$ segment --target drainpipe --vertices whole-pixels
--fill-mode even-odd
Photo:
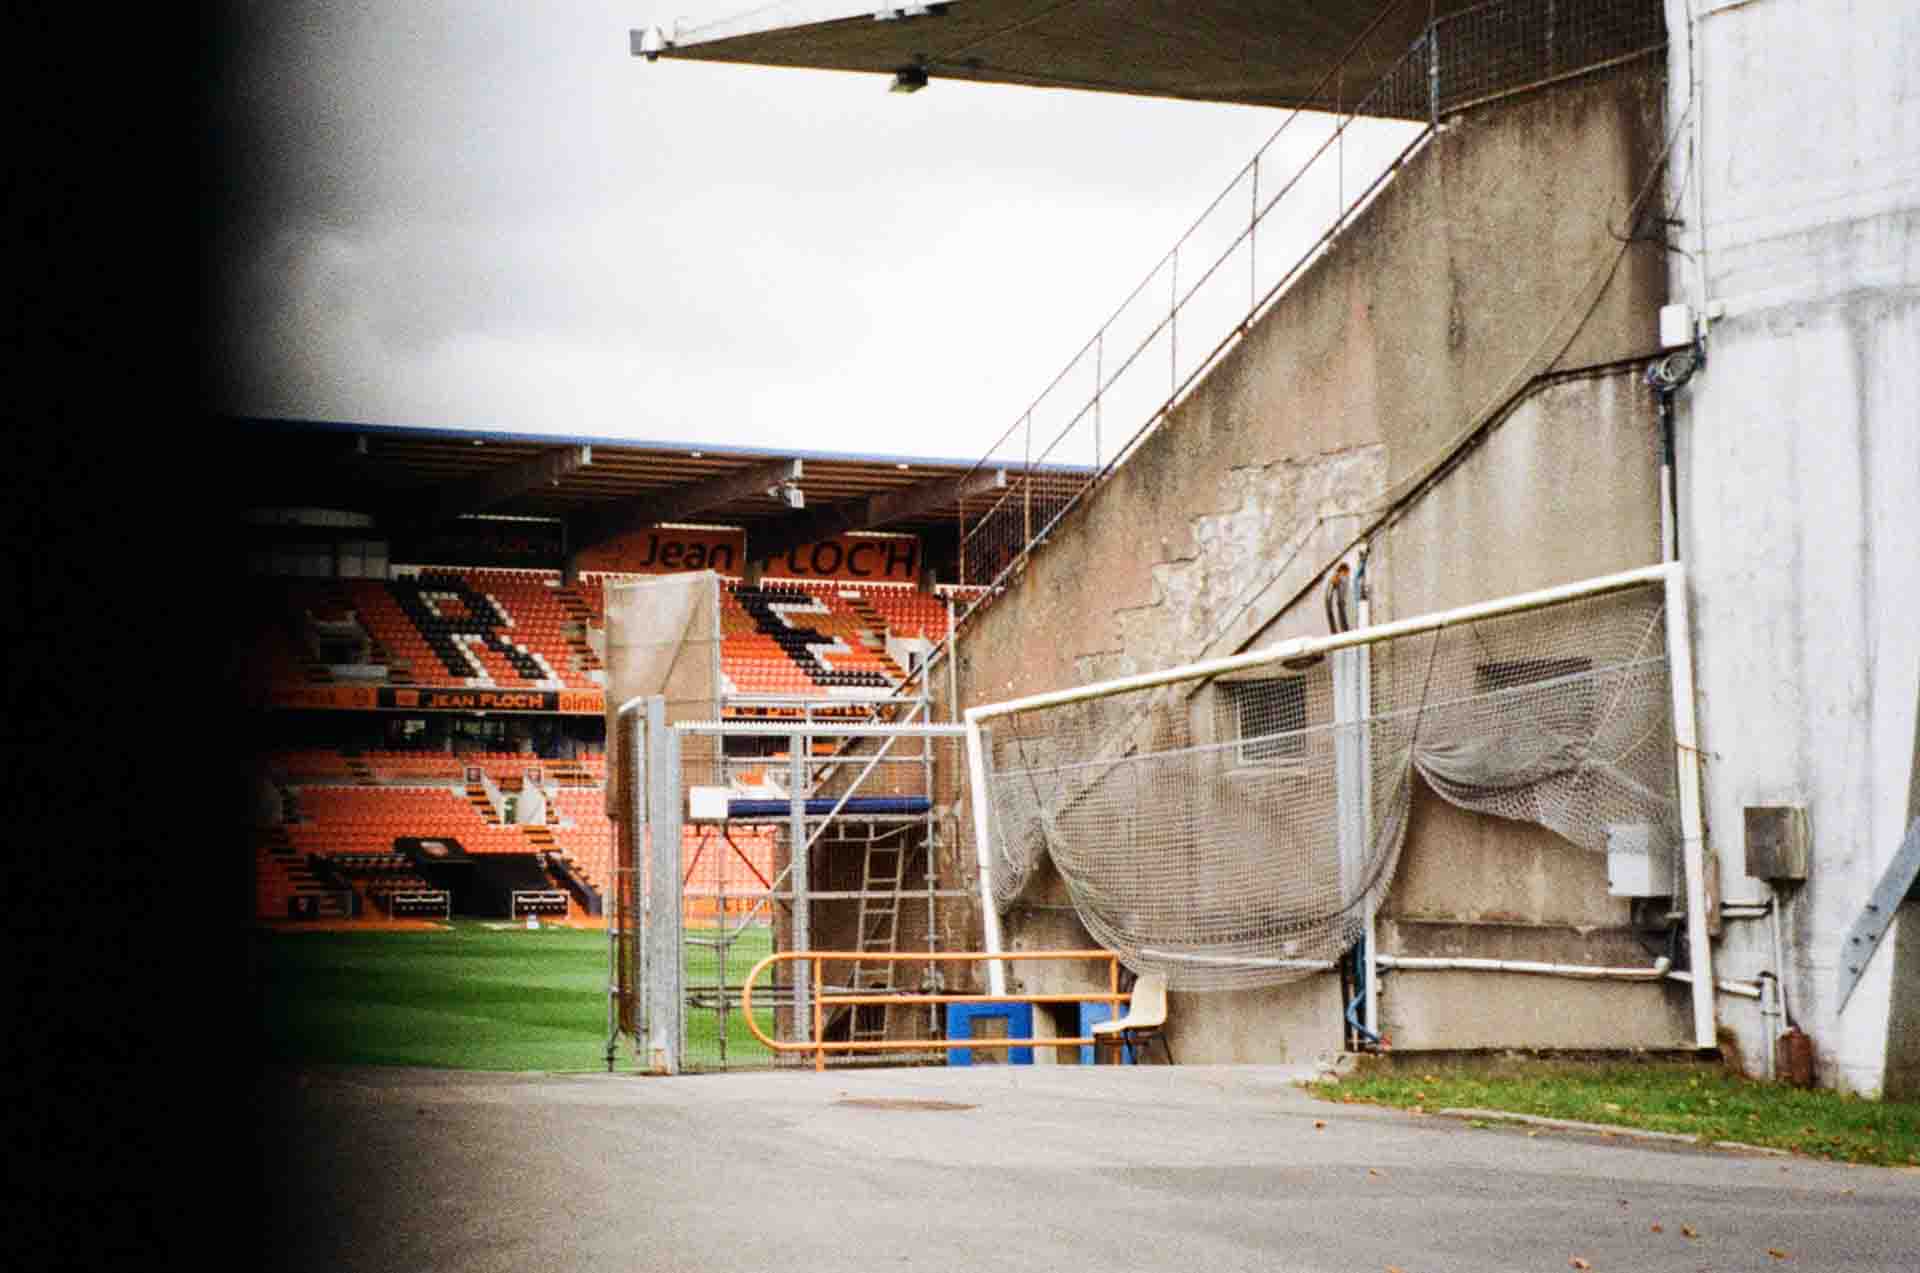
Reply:
[[[1364,955],[1360,972],[1364,1010],[1362,1014],[1363,1034],[1378,1043],[1381,1037],[1378,1009],[1379,986],[1378,967],[1377,922],[1375,903],[1370,899],[1364,909]],[[1371,548],[1371,541],[1363,541],[1358,550],[1352,584],[1355,601],[1355,618],[1359,627],[1366,628],[1372,623],[1368,566]],[[1362,814],[1362,832],[1370,835],[1372,823],[1371,793],[1369,788]],[[1371,754],[1371,741],[1369,737],[1362,747]],[[1370,694],[1370,676],[1366,692]]]
[[[1660,477],[1660,502],[1662,561],[1670,563],[1677,560],[1676,448],[1673,399],[1677,390],[1688,382],[1705,361],[1704,347],[1697,338],[1692,346],[1663,356],[1650,363],[1645,374],[1646,382],[1654,390],[1661,429],[1662,454]]]
[[[1674,469],[1675,451],[1672,393],[1667,390],[1657,392],[1657,402],[1662,434],[1662,457],[1660,474],[1661,560],[1666,563],[1677,560]]]

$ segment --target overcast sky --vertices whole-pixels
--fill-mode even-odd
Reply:
[[[885,77],[634,59],[628,29],[741,12],[741,0],[365,0],[231,6],[214,83],[223,223],[212,254],[218,299],[214,347],[231,382],[216,407],[241,415],[964,458],[981,456],[1283,119],[1275,110],[937,81],[918,95],[889,94]]]

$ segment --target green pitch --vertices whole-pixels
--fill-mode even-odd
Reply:
[[[547,926],[536,930],[496,923],[457,920],[448,930],[430,932],[272,932],[257,937],[255,1005],[261,1055],[268,1063],[421,1066],[482,1070],[553,1071],[604,1069],[608,1016],[608,942],[605,933]],[[720,1053],[718,1013],[689,1009],[686,1056],[707,1065]],[[747,929],[732,943],[725,970],[734,984],[771,948],[767,929]],[[727,1063],[763,1065],[771,1055],[753,1039],[738,1011],[727,1013]],[[710,948],[689,944],[685,980],[692,988],[713,983],[717,956]],[[761,1013],[761,1027],[771,1033],[771,1011]],[[625,1068],[630,1049],[623,1042],[620,1065]]]

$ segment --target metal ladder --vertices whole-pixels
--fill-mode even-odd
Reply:
[[[891,954],[897,950],[898,924],[906,851],[902,835],[881,840],[869,838],[865,848],[857,925],[860,951]],[[892,991],[895,987],[895,961],[883,960],[872,962],[856,961],[852,973],[852,986],[859,990]],[[849,1036],[851,1040],[880,1039],[886,1037],[888,1007],[881,1005],[857,1005],[854,1010]]]

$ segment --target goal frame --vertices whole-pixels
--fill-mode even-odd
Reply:
[[[993,848],[983,725],[992,720],[1034,710],[1269,666],[1486,619],[1651,585],[1663,588],[1666,646],[1671,694],[1679,818],[1682,832],[1688,940],[1692,964],[1692,1016],[1695,1047],[1709,1049],[1717,1045],[1712,956],[1709,933],[1707,864],[1686,574],[1682,564],[1676,560],[1321,637],[1292,638],[1256,651],[967,708],[963,713],[985,953],[1003,954],[1003,935],[993,891]],[[1006,994],[1005,961],[988,961],[990,994]],[[1367,980],[1372,984],[1374,952],[1369,942]]]

